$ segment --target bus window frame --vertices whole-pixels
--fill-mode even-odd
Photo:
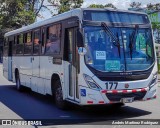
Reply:
[[[12,55],[16,55],[16,46],[17,48],[16,43],[17,39],[15,35],[13,35],[14,37],[14,41],[12,47]]]
[[[5,40],[3,46],[4,47],[3,50],[3,56],[6,57],[8,56],[8,46],[9,42],[8,44],[9,38],[10,37],[5,37]]]
[[[62,56],[62,22],[60,21],[61,22],[57,22],[50,24],[46,25],[45,28],[45,40],[44,47],[45,45],[44,55],[47,56],[51,56],[55,57],[53,56],[57,57]],[[46,52],[47,39],[49,34],[48,33],[48,28],[54,26],[55,25],[60,25],[60,38],[59,36],[60,42],[60,48],[59,46],[60,50],[58,53],[52,53]]]
[[[41,49],[41,27],[39,27],[32,30],[32,55],[37,56],[41,54],[40,50],[41,52],[40,48]],[[35,37],[35,32],[38,31],[40,32],[39,34],[40,38],[39,36],[39,41],[38,41],[39,43],[38,46],[39,44],[38,53],[34,53],[34,43],[35,45],[34,41]]]
[[[24,36],[23,40],[24,42],[24,55],[27,56],[34,54],[33,53],[33,37],[32,30],[31,30],[24,32],[23,36]],[[25,53],[25,50],[27,42],[26,43],[27,39],[26,41],[28,34],[29,32],[31,35],[31,51],[32,52],[28,53],[29,52]],[[25,37],[25,36],[26,36],[27,37]]]
[[[25,55],[24,54],[24,31],[23,33],[19,33],[16,35],[17,42],[16,43],[16,55],[21,56]],[[23,48],[22,49],[22,53],[17,53],[17,46],[20,46],[20,44]],[[22,39],[23,43],[21,45],[19,42],[19,36],[22,34],[23,36],[23,41]]]
[[[45,55],[46,43],[46,26],[42,26],[41,29],[41,38],[40,51],[40,55]]]

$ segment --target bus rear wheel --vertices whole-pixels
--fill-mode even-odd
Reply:
[[[54,94],[55,92],[54,97],[56,106],[61,109],[66,110],[67,108],[67,103],[64,99],[63,101],[63,95],[62,88],[60,80],[57,80],[55,83],[55,87]]]
[[[15,77],[16,79],[16,89],[19,91],[23,91],[23,86],[21,84],[20,79],[19,72],[17,72]]]

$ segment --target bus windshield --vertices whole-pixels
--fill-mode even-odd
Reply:
[[[90,66],[95,69],[104,72],[119,72],[130,71],[147,70],[152,65],[154,61],[154,57],[153,44],[151,30],[150,28],[140,28],[120,27],[108,27],[108,28],[114,36],[116,40],[109,34],[108,35],[103,26],[86,26],[84,27],[85,39],[85,46],[87,50],[87,54],[85,56],[85,60],[87,65]]]

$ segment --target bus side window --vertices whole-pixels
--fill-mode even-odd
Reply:
[[[57,25],[53,25],[47,28],[47,33],[46,37],[47,35],[46,48],[46,53],[49,54],[59,54],[60,52],[60,46],[61,38],[60,40],[61,36],[61,24],[55,24]]]
[[[30,32],[26,33],[24,35],[24,54],[32,54],[32,33]]]
[[[45,52],[45,48],[46,36],[46,29],[44,28],[42,28],[42,35],[41,40],[42,38],[41,47],[41,54],[43,55]]]
[[[14,36],[13,47],[13,55],[17,54],[16,53],[16,36]]]
[[[6,37],[4,42],[4,46],[3,51],[4,49],[3,54],[4,56],[8,56],[8,37]]]
[[[41,33],[40,35],[40,29],[36,30],[34,32],[33,48],[33,54],[39,54],[40,50],[40,48],[41,36],[40,37]]]
[[[23,34],[21,34],[17,36],[17,43],[16,50],[16,54],[23,54],[23,50],[24,46],[23,41]]]

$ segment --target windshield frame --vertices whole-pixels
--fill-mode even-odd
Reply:
[[[115,21],[114,20],[113,18],[112,20],[113,16],[111,19],[111,17],[107,20],[109,21],[104,20],[105,17],[107,16],[103,17],[103,19],[103,20],[99,19],[97,20],[91,19],[91,14],[91,13],[95,14],[93,13],[101,13],[99,14],[103,13],[101,14],[105,13],[109,16],[112,15],[120,17],[118,19],[121,19],[122,15],[121,17],[120,15],[124,14],[124,16],[130,15],[141,16],[146,16],[147,18],[147,22],[139,23],[139,22],[137,23],[135,22],[131,24],[150,24],[151,23],[147,14],[142,12],[129,11],[121,10],[120,11],[116,10],[102,9],[97,9],[95,10],[94,8],[92,9],[83,10],[83,14],[81,15],[83,15],[83,19],[81,20],[86,21],[91,21],[95,22],[97,21],[109,23],[116,23],[120,24],[118,23],[123,23],[127,24],[128,23],[130,24],[131,22],[116,21],[117,19]],[[85,16],[86,12],[87,13],[89,14],[90,12],[90,15],[87,15]],[[87,16],[87,18],[85,17]]]

